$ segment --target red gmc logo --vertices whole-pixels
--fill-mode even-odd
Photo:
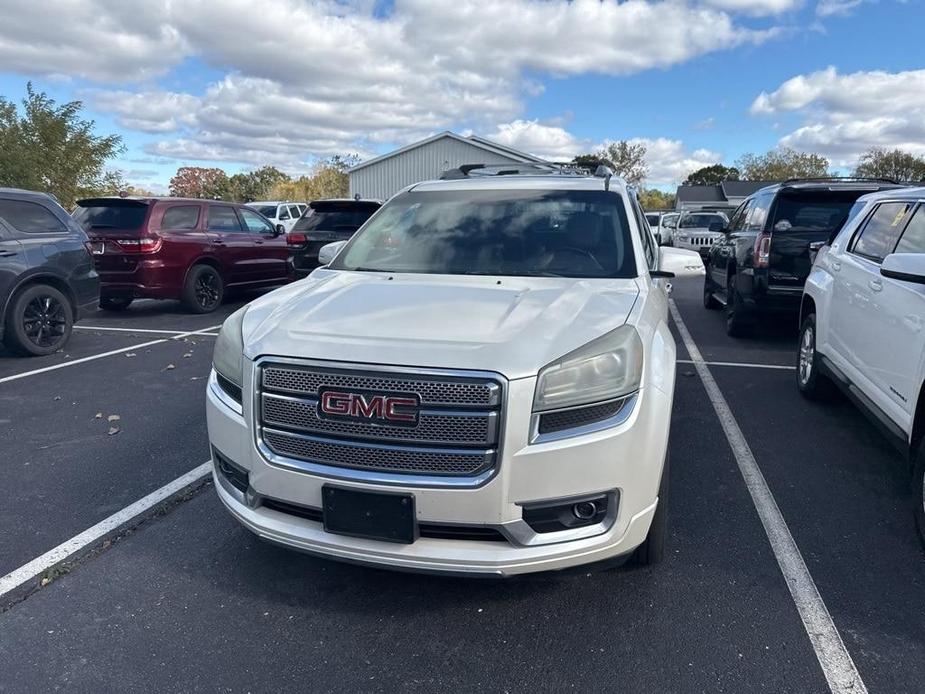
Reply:
[[[385,423],[402,426],[416,426],[418,419],[419,397],[413,394],[394,394],[371,392],[348,392],[336,390],[321,389],[318,407],[319,416],[326,418],[349,419],[360,421]]]

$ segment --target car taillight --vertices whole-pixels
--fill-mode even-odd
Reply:
[[[771,234],[768,232],[762,232],[757,235],[755,240],[753,252],[753,264],[755,268],[767,268],[769,263],[769,257],[771,241]]]
[[[300,245],[306,243],[308,240],[308,236],[303,233],[289,233],[287,236],[287,243],[290,245]]]
[[[135,239],[116,239],[116,242],[125,253],[154,253],[160,250],[162,243],[161,237],[152,236],[147,237],[142,237]]]

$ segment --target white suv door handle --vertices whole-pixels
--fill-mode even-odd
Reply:
[[[872,279],[868,281],[868,285],[872,291],[877,292],[881,291],[883,287],[882,281],[878,279]]]

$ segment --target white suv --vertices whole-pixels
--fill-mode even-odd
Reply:
[[[490,167],[463,167],[440,180],[413,185],[391,199],[348,240],[322,249],[328,263],[303,280],[259,298],[227,319],[217,340],[206,402],[216,491],[230,512],[246,527],[268,541],[333,558],[386,567],[457,574],[510,575],[635,556],[643,564],[662,558],[666,524],[667,449],[675,378],[675,344],[667,324],[669,276],[704,274],[696,253],[657,248],[632,189],[603,171],[598,178],[540,165],[518,175],[502,175],[492,175]]]
[[[916,521],[924,543],[925,537],[925,384],[925,187],[882,191],[859,198],[842,228],[828,246],[820,249],[805,286],[801,310],[801,329],[797,378],[799,390],[810,399],[828,395],[838,384],[909,457],[914,479]]]
[[[304,213],[308,206],[307,204],[281,201],[255,201],[247,204],[247,206],[255,209],[272,222],[274,226],[278,225],[282,225],[287,233],[292,230],[293,226]]]

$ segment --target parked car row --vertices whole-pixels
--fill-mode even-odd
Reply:
[[[907,459],[913,482],[914,513],[920,536],[925,544],[925,188],[912,188],[881,180],[794,180],[763,188],[744,201],[707,251],[703,301],[707,309],[725,308],[726,331],[732,337],[745,337],[768,315],[792,316],[800,327],[796,374],[798,390],[809,399],[824,400],[841,391],[857,404]]]
[[[62,349],[81,314],[97,307],[113,311],[125,310],[138,298],[179,300],[193,313],[207,313],[218,309],[228,291],[279,285],[305,275],[318,265],[318,248],[333,240],[346,240],[381,206],[378,201],[349,199],[316,201],[310,204],[282,203],[253,203],[248,205],[195,199],[104,197],[80,199],[71,216],[48,194],[0,188],[0,337],[9,350],[39,356]],[[286,234],[288,221],[299,230]],[[261,210],[281,221],[275,225]]]

